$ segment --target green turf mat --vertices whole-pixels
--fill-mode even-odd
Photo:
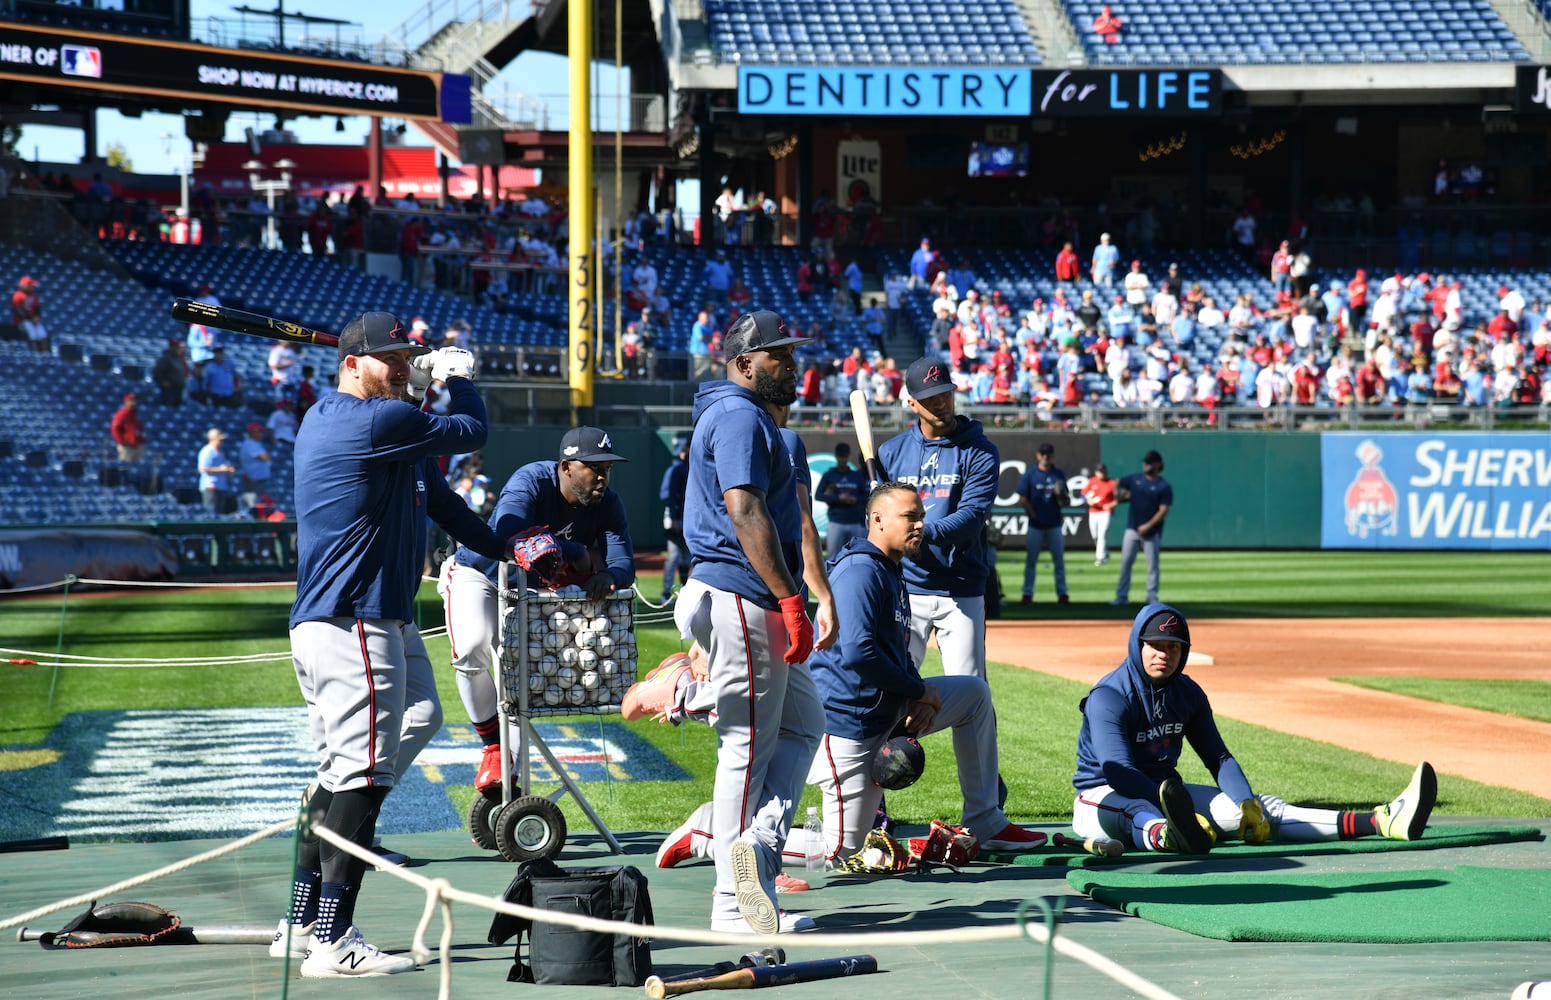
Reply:
[[[1399,841],[1373,837],[1354,840],[1305,843],[1281,842],[1262,845],[1247,845],[1240,842],[1229,842],[1216,847],[1208,858],[1192,859],[1200,863],[1216,856],[1236,859],[1259,856],[1285,857],[1423,850],[1505,843],[1538,839],[1541,831],[1535,827],[1493,827],[1447,826],[1429,830],[1421,840]],[[1071,867],[1095,867],[1158,861],[1162,856],[1150,852],[1130,851],[1118,858],[1096,857],[1064,847],[1047,850],[1018,853],[983,851],[980,859],[989,862],[1031,866],[1056,865]]]
[[[1149,874],[1113,871],[1069,871],[1066,881],[1094,899],[1153,922],[1204,937],[1233,941],[1295,941],[1396,943],[1551,940],[1551,872],[1541,869],[1460,866],[1452,868],[1388,872],[1288,874],[1277,873]]]

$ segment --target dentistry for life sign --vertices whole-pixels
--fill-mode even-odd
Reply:
[[[1368,434],[1343,432],[1322,434],[1322,548],[1551,550],[1551,433],[1402,433]]]

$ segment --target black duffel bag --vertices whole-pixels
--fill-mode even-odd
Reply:
[[[611,934],[579,929],[551,921],[536,921],[497,912],[487,938],[492,945],[516,939],[515,962],[507,981],[542,984],[641,986],[652,973],[650,939],[644,935]],[[651,926],[654,922],[646,878],[634,865],[564,869],[544,857],[523,863],[504,896],[504,901],[565,914],[573,914]],[[523,937],[527,938],[525,963]]]

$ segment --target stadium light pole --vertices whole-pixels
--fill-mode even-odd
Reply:
[[[292,183],[291,170],[297,165],[286,157],[274,163],[273,168],[281,171],[279,180],[264,179],[260,172],[268,167],[257,159],[246,161],[243,166],[249,173],[250,187],[254,192],[265,191],[268,207],[268,216],[266,230],[266,244],[268,249],[275,249],[277,245],[277,228],[275,214],[275,196],[277,191],[290,191]]]

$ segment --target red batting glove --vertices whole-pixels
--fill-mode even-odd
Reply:
[[[814,631],[812,623],[807,614],[804,598],[800,594],[780,599],[779,606],[790,644],[783,657],[784,661],[789,665],[805,662],[813,650],[814,640]]]

